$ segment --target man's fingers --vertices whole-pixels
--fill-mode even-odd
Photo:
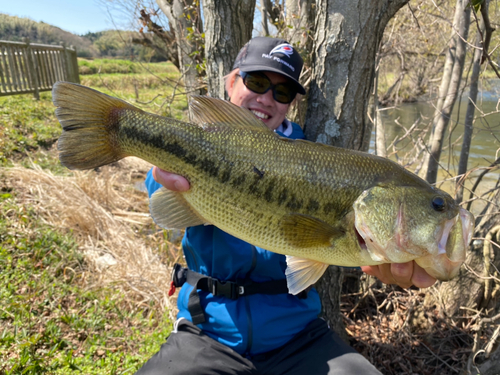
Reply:
[[[173,191],[182,192],[189,190],[190,186],[188,181],[183,177],[163,170],[155,166],[152,173],[155,180],[166,188]]]
[[[361,269],[366,273],[377,278],[381,281],[386,284],[394,284],[396,283],[393,277],[392,276],[390,269],[390,264],[379,264],[381,265],[371,266],[362,266]]]
[[[413,273],[414,267],[414,263],[412,260],[411,262],[401,263],[395,263],[391,264],[390,271],[395,282],[394,283],[404,288],[408,288],[413,285],[412,280]]]
[[[377,266],[365,266],[361,267],[364,272],[377,278],[385,284],[396,284],[404,288],[408,288],[414,285],[420,288],[426,288],[432,286],[437,280],[431,276],[422,268],[413,261],[405,263],[381,264]]]
[[[413,271],[412,282],[414,286],[421,288],[426,288],[432,286],[436,281],[436,279],[430,275],[421,267],[417,264],[415,262]]]

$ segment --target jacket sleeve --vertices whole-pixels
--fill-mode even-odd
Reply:
[[[147,189],[149,197],[151,197],[152,194],[162,186],[162,185],[155,181],[152,174],[152,169],[150,169],[147,174],[145,181],[145,185]]]
[[[293,128],[292,134],[291,134],[290,138],[297,139],[306,139],[302,129],[297,123],[291,122],[291,124]]]
[[[301,127],[297,124],[288,120],[289,119],[285,119],[282,125],[276,131],[277,134],[283,137],[291,139],[305,139],[305,136]],[[281,131],[279,130],[283,130],[283,132]],[[291,127],[291,132],[290,130]]]

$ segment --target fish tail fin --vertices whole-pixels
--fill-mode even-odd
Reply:
[[[128,155],[120,149],[118,140],[119,118],[118,111],[124,109],[142,111],[119,99],[114,98],[87,87],[67,82],[58,82],[53,86],[52,93],[53,102],[56,107],[56,115],[63,128],[63,132],[58,141],[59,158],[62,164],[70,169],[91,169],[117,161]]]

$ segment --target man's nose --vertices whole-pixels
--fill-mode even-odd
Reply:
[[[262,94],[261,94],[257,97],[257,101],[261,103],[266,105],[270,105],[274,104],[274,101],[272,89],[269,89],[266,93]]]

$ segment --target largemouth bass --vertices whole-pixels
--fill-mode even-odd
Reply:
[[[189,123],[144,112],[121,100],[79,85],[59,81],[52,91],[57,116],[64,130],[58,142],[60,162],[70,169],[90,169],[114,162],[128,156],[136,156],[164,169],[186,177],[192,186],[189,191],[180,193],[161,188],[150,199],[150,211],[156,223],[165,228],[181,228],[205,224],[212,224],[231,234],[256,246],[287,256],[286,276],[290,293],[296,294],[317,281],[329,265],[356,266],[406,262],[414,260],[430,274],[441,280],[449,280],[458,273],[472,235],[474,218],[469,212],[459,207],[450,196],[390,160],[357,151],[338,148],[301,140],[288,140],[271,131],[249,111],[222,100],[206,97],[192,97],[190,107],[194,115],[193,122]]]

